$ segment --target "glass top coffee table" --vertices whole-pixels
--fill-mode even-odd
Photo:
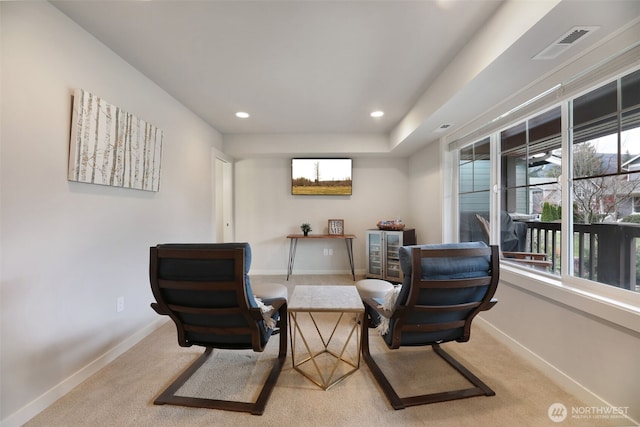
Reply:
[[[359,324],[362,320],[364,307],[355,286],[348,285],[319,286],[296,286],[288,303],[289,322],[291,342],[292,362],[295,369],[325,391],[357,370],[360,364],[360,329]]]

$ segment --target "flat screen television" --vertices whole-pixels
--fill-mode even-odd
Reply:
[[[291,194],[296,195],[334,195],[343,196],[352,194],[352,158],[293,158],[291,162]]]

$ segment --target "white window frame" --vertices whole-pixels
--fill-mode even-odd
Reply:
[[[636,332],[640,332],[640,293],[573,276],[573,262],[562,262],[560,275],[547,274],[504,262],[501,266],[501,279],[528,292],[532,292],[561,304],[577,309]],[[456,159],[460,149],[488,137],[490,138],[492,167],[490,204],[491,210],[490,221],[492,225],[491,238],[492,243],[499,241],[500,173],[499,135],[500,131],[558,106],[558,101],[561,108],[562,142],[562,174],[558,181],[561,185],[563,213],[562,220],[561,259],[568,260],[573,259],[572,239],[566,238],[574,233],[569,219],[573,217],[572,205],[571,154],[570,149],[569,100],[591,91],[605,83],[615,80],[638,69],[637,60],[635,67],[619,71],[615,75],[584,87],[579,91],[568,93],[560,100],[556,99],[535,109],[529,109],[526,116],[524,114],[485,133],[478,133],[464,145],[457,141],[449,145],[449,152],[444,154],[450,159]],[[451,183],[456,184],[452,189],[453,212],[455,220],[453,236],[458,236],[457,230],[459,214],[457,205],[458,193],[458,161],[450,163],[453,169]]]

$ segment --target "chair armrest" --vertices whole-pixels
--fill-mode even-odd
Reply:
[[[280,311],[282,316],[287,314],[287,299],[283,298],[276,298],[272,300],[269,300],[269,305],[273,306],[273,310],[269,312],[272,314],[277,311]]]
[[[280,338],[286,341],[287,337],[288,319],[288,302],[286,298],[277,298],[273,304],[274,309],[277,309],[280,315],[277,323],[280,328],[284,329],[283,336]],[[286,343],[285,345],[285,352],[286,350]]]
[[[483,306],[479,309],[482,311],[485,311],[490,310],[494,306],[497,304],[498,300],[497,298],[493,298]]]
[[[547,258],[547,254],[543,253],[523,252],[517,252],[503,251],[503,255],[507,257],[519,259],[527,259],[542,260],[546,260]]]
[[[287,300],[284,298],[272,298],[274,299],[263,300],[264,303],[273,307],[275,311],[279,310],[284,304],[286,307]]]
[[[170,313],[163,311],[165,310],[161,309],[158,303],[155,302],[150,304],[151,308],[157,313],[161,315],[167,315]]]
[[[504,258],[503,261],[510,262],[525,264],[532,265],[532,266],[549,267],[552,265],[551,261],[545,260],[530,259],[512,258]]]
[[[386,318],[390,318],[394,315],[395,311],[391,311],[383,309],[379,302],[372,298],[366,298],[362,301],[369,307],[364,307],[374,311],[380,315]]]
[[[261,320],[265,317],[272,317],[276,312],[280,312],[280,317],[285,317],[287,314],[287,300],[284,298],[276,298],[268,301],[268,305],[273,308],[267,312],[262,313],[262,311],[258,308],[250,310],[253,313],[257,313],[254,315],[256,320]]]

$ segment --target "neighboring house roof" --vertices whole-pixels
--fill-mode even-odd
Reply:
[[[640,155],[635,155],[637,156],[633,157],[622,164],[622,169],[624,169],[630,171],[636,170],[640,170]]]

